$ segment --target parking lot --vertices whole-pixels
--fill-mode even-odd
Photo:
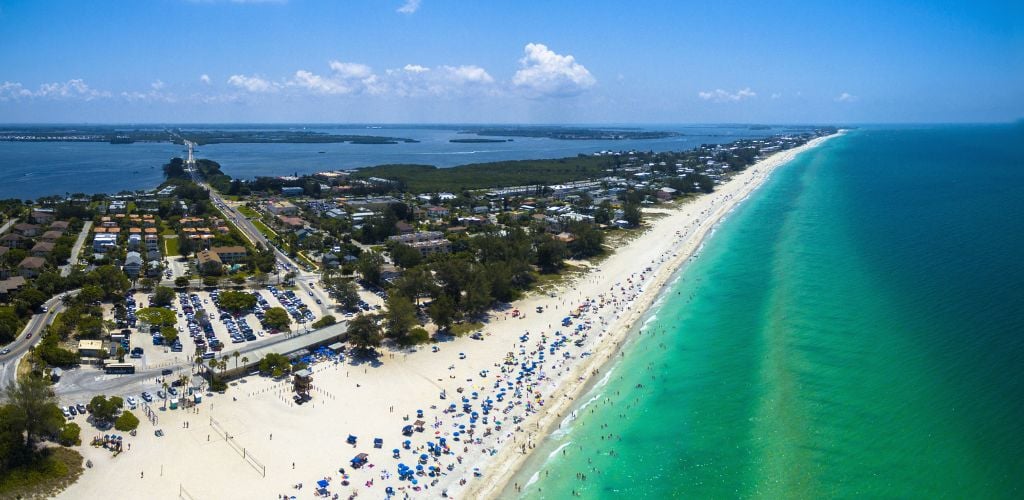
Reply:
[[[266,327],[262,321],[266,310],[275,307],[281,307],[287,311],[292,320],[291,331],[307,329],[319,317],[320,307],[312,307],[316,299],[302,296],[302,292],[284,289],[270,285],[261,290],[245,290],[256,296],[256,306],[250,311],[238,314],[233,314],[218,307],[219,291],[193,291],[177,294],[170,309],[175,313],[178,337],[174,343],[163,342],[162,335],[156,335],[138,321],[134,313],[148,306],[152,296],[139,292],[126,299],[130,331],[128,357],[140,369],[159,367],[193,359],[196,353],[204,353],[205,358],[224,357],[243,345],[270,338],[281,333]]]

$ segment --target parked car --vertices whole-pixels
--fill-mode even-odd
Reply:
[[[87,411],[87,409],[86,405],[80,403],[76,405],[76,407],[79,413],[84,415]]]
[[[151,394],[147,392],[143,392],[141,393],[141,397],[144,401],[148,402],[151,402],[153,398]]]

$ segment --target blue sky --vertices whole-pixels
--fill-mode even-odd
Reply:
[[[1024,2],[869,1],[763,2],[604,1],[284,0],[0,1],[0,122],[420,122],[603,123],[984,122],[1024,118]]]

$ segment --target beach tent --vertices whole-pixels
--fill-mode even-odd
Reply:
[[[415,426],[415,430],[419,432],[423,432],[424,430],[425,422],[422,420],[416,420],[413,425]]]
[[[321,489],[326,488],[329,486],[329,482],[326,480],[321,480],[317,481],[317,484]]]
[[[353,468],[359,468],[367,463],[368,459],[368,455],[365,453],[360,453],[351,460],[351,464]]]
[[[375,438],[373,442],[375,448],[381,448],[383,444],[383,439],[381,438]]]
[[[402,428],[402,434],[406,436],[411,436],[413,433],[413,426],[411,425],[407,425]]]
[[[349,434],[346,441],[349,444],[355,445],[357,441],[357,437],[353,435]]]

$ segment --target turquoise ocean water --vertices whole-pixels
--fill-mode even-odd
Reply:
[[[695,261],[686,268],[607,380],[580,401],[592,400],[564,430],[543,444],[514,483],[532,482],[519,493],[510,487],[505,497],[548,498],[802,498],[1023,498],[1024,494],[1024,160],[1024,129],[1019,125],[861,128],[804,154],[780,170],[722,224]]]

